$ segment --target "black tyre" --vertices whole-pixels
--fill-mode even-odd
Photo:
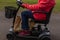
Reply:
[[[12,32],[8,32],[8,34],[6,36],[8,40],[14,40],[15,34]]]
[[[39,35],[39,39],[42,40],[51,40],[50,35],[50,33],[48,32],[43,32],[43,33]]]
[[[50,40],[52,39],[48,36],[45,36],[40,39],[42,40]]]
[[[10,34],[7,34],[7,39],[10,40],[14,40],[14,35]]]

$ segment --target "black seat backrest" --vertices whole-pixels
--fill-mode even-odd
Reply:
[[[50,17],[52,13],[52,11],[54,7],[53,6],[47,14],[47,16],[46,23],[44,24],[48,24],[49,23]]]
[[[50,19],[51,14],[54,7],[52,7],[49,12],[45,12],[46,16],[47,14],[46,20],[42,21],[38,21],[34,20],[34,22],[44,24],[48,24]]]

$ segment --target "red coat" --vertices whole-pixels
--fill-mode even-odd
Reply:
[[[29,4],[22,4],[23,7],[28,9],[32,11],[38,11],[39,9],[39,11],[43,10],[49,12],[49,11],[55,4],[55,0],[38,0],[38,3],[36,4],[31,5]],[[33,15],[36,20],[45,20],[46,19],[46,15],[42,13],[34,13]],[[33,0],[33,1],[34,1],[35,0]]]

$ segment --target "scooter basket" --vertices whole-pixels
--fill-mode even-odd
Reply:
[[[5,17],[8,18],[13,18],[15,16],[16,12],[16,7],[8,6],[6,6],[5,9]]]

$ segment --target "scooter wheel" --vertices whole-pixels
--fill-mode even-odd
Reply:
[[[48,36],[45,36],[41,37],[41,40],[50,40],[52,39]]]
[[[7,39],[10,40],[14,40],[14,35],[10,34],[7,34]]]

